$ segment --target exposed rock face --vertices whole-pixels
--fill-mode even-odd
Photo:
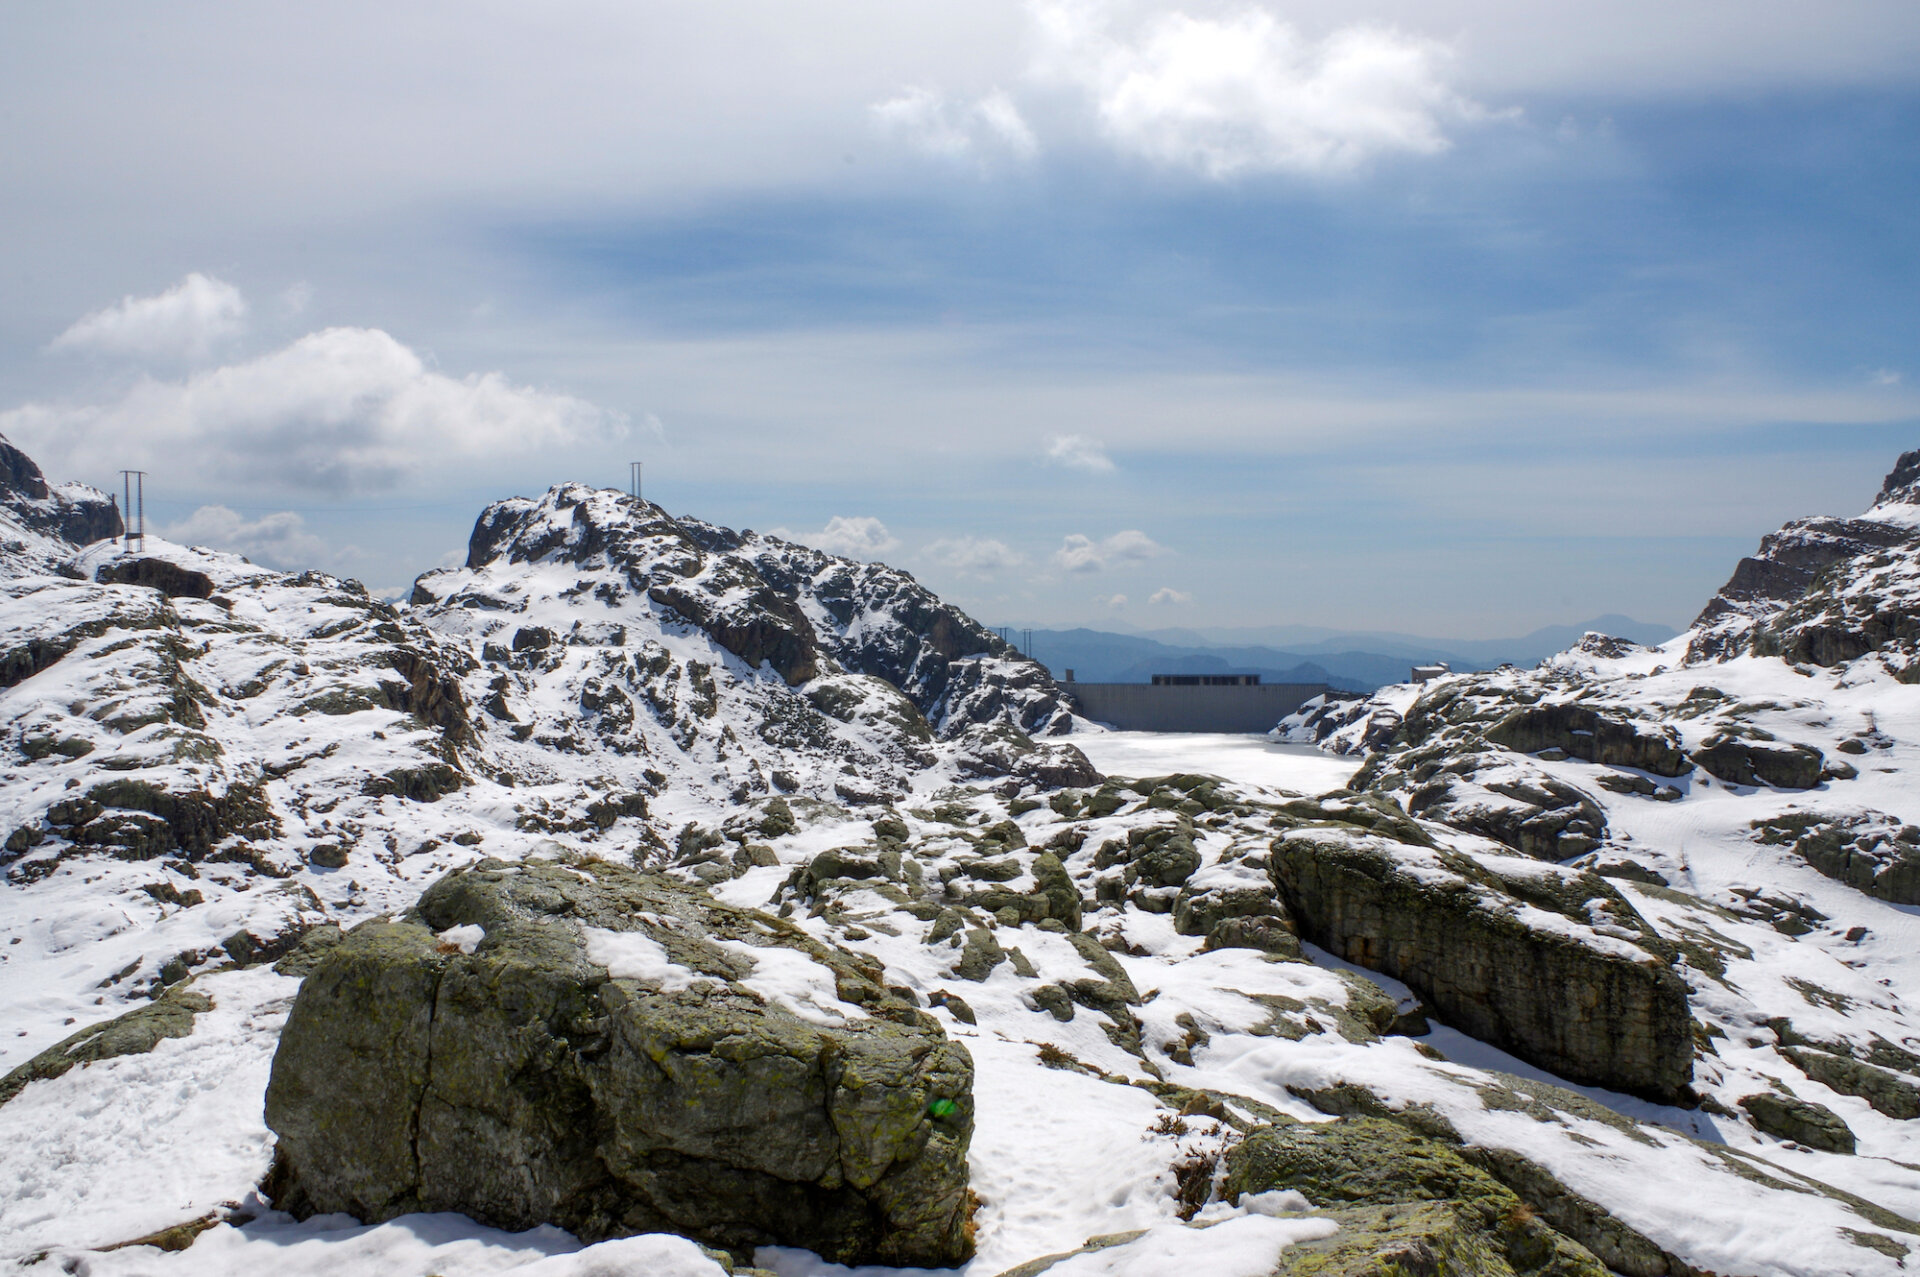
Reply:
[[[299,1217],[340,1210],[372,1222],[416,1210],[454,1210],[508,1229],[551,1221],[586,1239],[667,1230],[740,1252],[765,1243],[804,1246],[840,1263],[947,1266],[971,1254],[966,1156],[972,1121],[971,1060],[929,1017],[882,988],[877,966],[820,944],[781,920],[719,904],[695,888],[599,862],[578,867],[486,861],[438,881],[404,920],[359,926],[323,957],[304,983],[275,1058],[266,1117],[281,1138],[269,1191]]]
[[[15,1097],[29,1082],[58,1077],[75,1067],[106,1059],[149,1052],[163,1039],[189,1036],[196,1016],[213,1008],[211,999],[181,984],[168,990],[157,999],[111,1020],[82,1029],[0,1078],[0,1105]]]
[[[1448,1023],[1570,1079],[1672,1102],[1688,1102],[1693,1050],[1686,987],[1670,967],[1674,952],[1612,887],[1594,875],[1515,859],[1422,848],[1350,829],[1305,827],[1285,833],[1273,844],[1273,881],[1306,938],[1347,960],[1402,979]]]
[[[1525,855],[1557,861],[1580,855],[1600,845],[1607,831],[1606,816],[1590,794],[1523,761],[1490,754],[1468,754],[1449,761],[1445,769],[1407,795],[1407,811],[1491,839]]]
[[[118,507],[106,493],[78,484],[49,485],[33,460],[0,435],[0,536],[14,530],[52,544],[11,546],[7,558],[39,548],[48,557],[118,535],[124,531]]]
[[[1851,1154],[1856,1150],[1855,1134],[1840,1117],[1825,1106],[1769,1091],[1743,1097],[1737,1103],[1751,1115],[1757,1128],[1770,1134],[1824,1151]]]
[[[1742,739],[1729,734],[1715,734],[1694,751],[1692,757],[1702,767],[1720,779],[1735,785],[1765,785],[1787,789],[1811,789],[1826,778],[1825,758],[1819,749],[1805,745],[1770,745]]]
[[[1840,1093],[1865,1099],[1875,1110],[1901,1121],[1920,1117],[1920,1086],[1892,1071],[1858,1059],[1801,1045],[1786,1045],[1779,1052],[1802,1070],[1808,1077]]]
[[[1872,508],[1862,517],[1798,519],[1764,538],[1755,556],[1741,560],[1732,577],[1695,621],[1700,631],[1689,647],[1688,661],[1712,660],[1744,650],[1820,666],[1836,665],[1875,651],[1887,651],[1890,665],[1920,680],[1920,614],[1916,614],[1914,587],[1920,544],[1920,490],[1913,482],[1920,451],[1903,454],[1885,480]]]
[[[1556,748],[1585,762],[1644,770],[1662,776],[1677,777],[1692,769],[1676,734],[1669,728],[1656,728],[1601,714],[1586,706],[1567,703],[1547,703],[1519,708],[1485,730],[1486,740],[1524,754]]]
[[[1877,811],[1825,815],[1813,812],[1787,812],[1752,823],[1760,842],[1769,845],[1789,845],[1817,871],[1878,898],[1905,905],[1920,904],[1920,829]]]
[[[138,585],[156,589],[170,598],[187,597],[206,600],[213,592],[213,582],[206,574],[181,567],[165,559],[150,557],[114,559],[101,564],[94,575],[99,583]]]
[[[1257,1127],[1229,1152],[1223,1196],[1234,1201],[1247,1194],[1279,1190],[1297,1191],[1341,1224],[1341,1231],[1323,1242],[1288,1248],[1277,1273],[1305,1275],[1468,1272],[1491,1277],[1600,1277],[1608,1271],[1588,1250],[1545,1225],[1512,1191],[1447,1145],[1389,1121],[1358,1116],[1323,1125],[1304,1123]]]

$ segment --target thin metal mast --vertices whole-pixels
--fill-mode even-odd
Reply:
[[[125,550],[144,549],[144,470],[122,470],[123,482],[123,522],[126,527]]]

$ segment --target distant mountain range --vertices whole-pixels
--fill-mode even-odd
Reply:
[[[1341,690],[1364,692],[1407,679],[1411,664],[1445,661],[1458,671],[1490,669],[1506,662],[1528,667],[1572,645],[1591,630],[1648,644],[1659,644],[1678,635],[1674,628],[1610,613],[1578,625],[1547,626],[1520,637],[1488,640],[1433,638],[1390,632],[1345,631],[1299,626],[1282,626],[1251,629],[1172,629],[1130,634],[1085,629],[1031,631],[1032,656],[1059,678],[1070,668],[1081,682],[1148,682],[1155,673],[1257,673],[1267,682],[1322,682]]]

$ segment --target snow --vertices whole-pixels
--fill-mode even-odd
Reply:
[[[641,931],[617,931],[589,926],[582,929],[588,961],[607,968],[611,978],[636,980],[669,992],[689,989],[704,977],[672,961],[663,946]]]
[[[837,998],[835,974],[800,950],[773,945],[757,946],[741,941],[716,941],[717,945],[749,959],[755,966],[752,974],[736,982],[769,1002],[779,1005],[803,1020],[826,1026],[843,1024],[849,1020],[869,1018],[861,1008]]]
[[[552,1228],[508,1235],[454,1215],[414,1215],[369,1228],[337,1217],[295,1222],[252,1199],[272,1151],[260,1109],[274,1045],[298,983],[262,967],[222,971],[228,938],[401,913],[444,870],[483,857],[656,855],[640,836],[740,818],[733,793],[779,765],[801,773],[795,832],[765,838],[778,860],[713,884],[724,901],[764,909],[793,870],[826,849],[871,848],[873,811],[827,804],[839,777],[898,787],[915,867],[930,879],[978,856],[966,840],[1009,814],[1006,794],[965,784],[944,754],[919,764],[870,722],[833,722],[824,744],[776,747],[755,733],[793,694],[770,669],[752,670],[642,596],[580,593],[621,578],[606,564],[501,563],[432,578],[492,604],[373,612],[339,582],[294,579],[153,539],[149,550],[208,574],[231,606],[48,577],[0,581],[0,627],[9,644],[77,635],[72,654],[0,695],[21,737],[83,740],[91,754],[0,760],[0,832],[25,828],[108,773],[180,788],[261,784],[284,827],[239,841],[275,878],[225,843],[216,855],[143,861],[69,848],[5,885],[0,913],[0,1069],[137,1004],[167,960],[181,954],[214,1004],[188,1037],[31,1084],[0,1108],[0,1259],[52,1252],[35,1270],[106,1274],[620,1274],[711,1275],[721,1270],[685,1241],[654,1236],[586,1246]],[[1063,1261],[1056,1274],[1266,1273],[1281,1250],[1331,1228],[1294,1195],[1207,1206],[1190,1226],[1177,1220],[1172,1167],[1193,1149],[1217,1153],[1228,1138],[1208,1119],[1175,1136],[1149,1081],[1223,1092],[1236,1112],[1329,1121],[1302,1096],[1342,1082],[1366,1088],[1394,1109],[1425,1104],[1473,1145],[1518,1151],[1697,1268],[1764,1277],[1893,1274],[1898,1261],[1848,1240],[1849,1230],[1898,1237],[1820,1185],[1920,1221],[1920,1131],[1809,1079],[1777,1053],[1776,1019],[1819,1041],[1920,1050],[1920,909],[1872,899],[1754,837],[1754,821],[1796,811],[1919,822],[1920,692],[1870,662],[1811,672],[1752,656],[1687,667],[1685,636],[1659,649],[1565,653],[1540,670],[1453,676],[1449,692],[1482,681],[1672,723],[1689,750],[1725,725],[1714,706],[1741,706],[1740,722],[1857,765],[1859,777],[1796,793],[1681,777],[1671,803],[1598,788],[1594,764],[1514,757],[1511,774],[1547,775],[1591,793],[1608,818],[1606,853],[1655,869],[1692,898],[1615,880],[1622,895],[1662,934],[1719,947],[1725,972],[1680,966],[1714,1046],[1699,1056],[1695,1085],[1731,1113],[1740,1096],[1777,1089],[1829,1107],[1859,1136],[1853,1158],[1789,1145],[1735,1116],[1655,1105],[1594,1088],[1566,1087],[1639,1127],[1544,1102],[1563,1081],[1438,1022],[1427,1039],[1346,1040],[1335,1017],[1365,977],[1410,1007],[1410,989],[1307,948],[1311,963],[1281,962],[1177,934],[1171,916],[1092,905],[1097,849],[1171,813],[1133,810],[1071,821],[1046,806],[1020,814],[1022,867],[1060,833],[1083,839],[1058,852],[1090,901],[1086,923],[1137,988],[1142,1057],[1123,1048],[1085,1005],[1064,1023],[1040,1007],[1040,986],[1102,978],[1066,935],[969,916],[1017,956],[974,984],[954,975],[962,937],[929,946],[931,923],[864,886],[837,896],[838,914],[795,908],[794,925],[882,962],[889,985],[965,998],[978,1022],[930,1011],[974,1058],[979,1256],[963,1271],[981,1277],[1112,1234],[1146,1230],[1134,1241]],[[1406,713],[1426,688],[1388,688],[1321,750],[1257,737],[1076,731],[1070,738],[1106,774],[1216,774],[1253,797],[1326,792],[1348,782],[1372,717]],[[476,710],[497,677],[517,722],[481,721],[469,785],[430,804],[369,792],[368,779],[441,759],[441,738],[381,699],[377,680],[396,644],[473,661],[461,684]],[[736,943],[750,991],[822,1026],[867,1014],[837,997],[831,972],[796,948]],[[673,920],[645,915],[640,932],[585,928],[587,954],[613,977],[683,990],[700,981],[659,943]],[[1261,885],[1271,827],[1198,815],[1196,885]],[[157,722],[122,732],[103,720],[166,702],[177,672],[203,692],[204,729]],[[187,1252],[89,1251],[226,1209],[254,1219],[212,1227]],[[1567,872],[1429,825],[1436,842],[1510,878]],[[1758,918],[1738,893],[1761,888],[1826,915],[1809,933],[1789,937]],[[541,669],[473,658],[533,624],[564,636]],[[808,613],[848,638],[897,628],[880,596],[864,596],[844,623],[810,599]],[[589,830],[574,823],[585,800],[645,791],[648,815]],[[1633,947],[1607,918],[1568,919],[1526,906],[1518,914],[1598,946]],[[618,683],[636,695],[632,730],[601,730],[582,693]],[[711,715],[656,716],[639,697],[699,698],[700,666],[721,689]],[[757,1259],[787,1277],[848,1273],[805,1252],[767,1249]],[[873,680],[834,674],[809,685],[855,690],[862,715],[893,703]],[[1408,870],[1457,881],[1438,857],[1385,841]],[[833,562],[754,537],[747,546],[825,574]],[[736,583],[702,578],[717,606],[746,606]],[[306,863],[317,844],[347,849],[344,869]],[[473,953],[485,929],[466,925],[439,939]],[[685,544],[663,535],[649,554],[695,563]],[[932,817],[942,803],[967,809],[963,826]],[[1723,701],[1687,700],[1710,685]]]
[[[514,1235],[483,1227],[459,1214],[412,1214],[369,1228],[343,1216],[320,1216],[298,1224],[284,1214],[269,1212],[241,1229],[221,1223],[197,1238],[190,1250],[168,1254],[149,1247],[134,1247],[102,1254],[55,1253],[49,1257],[49,1270],[58,1264],[75,1277],[143,1277],[178,1273],[184,1277],[255,1277],[265,1271],[277,1277],[337,1277],[341,1274],[376,1273],[392,1277],[491,1277],[494,1273],[521,1277],[724,1277],[725,1270],[687,1239],[655,1233],[584,1246],[559,1228],[543,1227]]]
[[[1329,755],[1310,745],[1285,744],[1264,736],[1202,733],[1171,733],[1103,731],[1076,734],[1072,739],[1100,772],[1130,777],[1156,776],[1185,772],[1219,776],[1240,785],[1295,793],[1316,794],[1343,787],[1358,768],[1358,762]]]
[[[1060,1277],[1163,1277],[1178,1272],[1203,1271],[1213,1277],[1267,1277],[1287,1246],[1334,1235],[1339,1227],[1328,1219],[1282,1219],[1260,1213],[1223,1221],[1205,1230],[1176,1225],[1158,1225],[1133,1242],[1066,1259],[1047,1271]]]
[[[191,1036],[161,1041],[151,1053],[99,1061],[30,1085],[0,1109],[0,1256],[67,1246],[111,1244],[183,1222],[246,1194],[267,1170],[272,1142],[261,1109],[272,1053],[298,983],[263,967],[202,977],[194,987],[214,1000],[214,1009],[198,1016]]]
[[[452,945],[464,954],[471,955],[485,936],[485,929],[477,924],[468,924],[449,928],[436,934],[436,939],[442,943]]]

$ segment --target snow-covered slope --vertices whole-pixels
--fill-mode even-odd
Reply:
[[[1390,798],[1404,810],[1538,857],[1590,868],[1609,878],[1659,932],[1681,946],[1700,1044],[1694,1082],[1727,1142],[1760,1148],[1773,1162],[1847,1187],[1911,1217],[1893,1185],[1920,1156],[1920,1016],[1908,1002],[1920,994],[1920,693],[1914,643],[1920,632],[1920,452],[1903,456],[1870,510],[1858,519],[1802,519],[1767,537],[1685,634],[1656,649],[1595,634],[1534,670],[1508,669],[1386,689],[1370,700],[1311,704],[1281,726],[1281,735],[1352,756],[1362,766],[1351,786]],[[1741,1099],[1760,1093],[1807,1102],[1839,1116],[1858,1139],[1857,1156],[1811,1160],[1793,1141],[1768,1133]]]
[[[1069,743],[1074,723],[1039,668],[901,574],[572,485],[489,507],[463,568],[426,574],[405,608],[369,599],[354,583],[156,542],[133,556],[56,536],[0,584],[0,1071],[42,1062],[0,1092],[0,1255],[32,1272],[712,1272],[723,1270],[685,1243],[652,1237],[589,1247],[550,1229],[505,1235],[455,1216],[293,1222],[253,1196],[273,1143],[259,1113],[269,1062],[301,973],[330,926],[401,912],[450,866],[542,856],[591,875],[597,857],[666,871],[867,956],[972,1053],[979,1277],[1122,1235],[1051,1270],[1068,1274],[1303,1271],[1504,1247],[1478,1272],[1774,1275],[1897,1273],[1920,1244],[1920,690],[1902,682],[1906,545],[1850,524],[1897,530],[1915,509],[1910,478],[1863,520],[1797,537],[1854,547],[1822,563],[1764,550],[1806,578],[1749,590],[1664,649],[1594,638],[1537,669],[1457,677],[1317,710],[1291,725],[1352,758],[1354,790],[1313,797],[1196,774],[1103,784]],[[1440,1008],[1529,983],[1541,1017],[1604,1029],[1610,1012],[1570,986],[1566,1006],[1496,946],[1641,972],[1674,994],[1690,1088],[1665,1105],[1546,1074],[1526,1032],[1508,1036],[1534,1063],[1467,1036]],[[1233,1159],[1264,1124],[1362,1147],[1353,1169],[1478,1176],[1480,1216],[1439,1180],[1408,1200],[1311,1174],[1222,1201]],[[1467,923],[1428,963],[1344,936],[1340,955],[1301,942],[1353,923],[1295,871],[1365,859],[1403,913],[1430,901]],[[146,1007],[149,1051],[114,1055],[91,1025]],[[757,1261],[792,1277],[837,1271],[802,1252],[763,1249]],[[1869,644],[1821,664],[1838,649],[1793,637],[1843,631]],[[1398,962],[1408,984],[1345,959]]]

